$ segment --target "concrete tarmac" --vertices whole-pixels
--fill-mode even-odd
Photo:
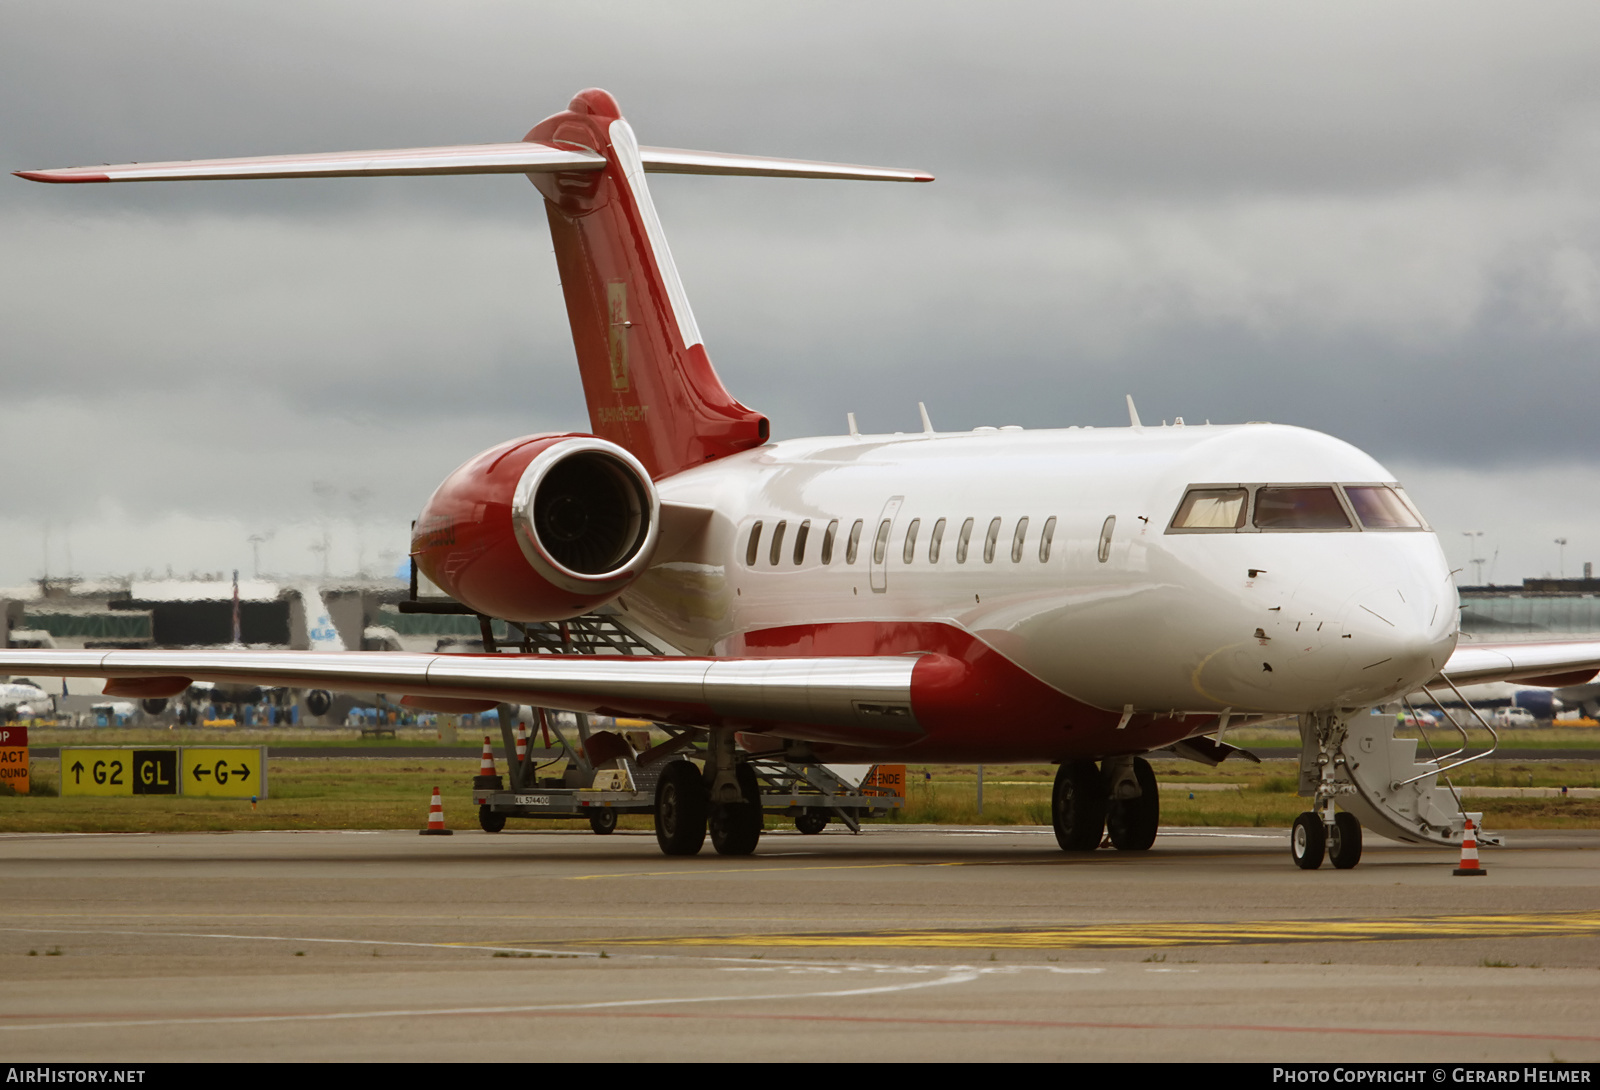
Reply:
[[[389,832],[0,835],[0,1059],[13,1061],[344,1060],[956,1060],[1597,1061],[1600,1049],[1600,831],[1515,832],[1510,847],[1483,851],[1486,877],[1453,878],[1454,855],[1371,838],[1356,870],[1300,872],[1290,863],[1285,829],[1165,829],[1150,853],[1061,853],[1045,828],[872,827],[859,837],[835,828],[813,837],[774,827],[751,858],[663,858],[649,833],[544,832],[518,823],[499,835],[463,830],[448,838]]]

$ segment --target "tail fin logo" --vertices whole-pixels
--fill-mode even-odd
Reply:
[[[628,333],[632,325],[627,316],[627,286],[625,282],[608,282],[607,287],[607,298],[609,314],[609,351],[611,388],[617,391],[627,391],[630,385],[628,357]]]

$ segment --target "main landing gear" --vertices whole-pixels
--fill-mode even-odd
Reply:
[[[705,838],[708,806],[707,793],[700,769],[687,760],[675,760],[663,767],[657,784],[655,815],[655,834],[661,850],[665,855],[694,855],[700,851]]]
[[[671,761],[661,772],[656,791],[656,837],[664,855],[694,855],[700,851],[709,830],[714,849],[721,855],[748,855],[754,852],[764,827],[759,786],[753,767],[736,759],[733,731],[712,731],[704,773],[688,760]]]
[[[1058,842],[1065,851],[1091,851],[1100,846],[1103,833],[1109,833],[1112,846],[1123,851],[1147,851],[1154,843],[1159,823],[1159,797],[1154,771],[1144,757],[1110,757],[1101,765],[1085,760],[1063,762],[1058,770],[1052,798],[1052,821]]]

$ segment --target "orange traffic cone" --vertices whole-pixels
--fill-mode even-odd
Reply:
[[[519,765],[525,763],[527,757],[528,739],[528,732],[526,724],[519,719],[515,728],[515,738],[516,758]]]
[[[440,790],[436,785],[433,791],[430,807],[427,828],[419,831],[419,835],[453,835],[453,830],[445,829]]]
[[[1478,876],[1486,874],[1486,870],[1479,865],[1474,821],[1468,816],[1463,835],[1461,857],[1459,865],[1452,873],[1456,876]]]
[[[493,790],[497,791],[502,789],[504,785],[496,770],[490,737],[484,736],[484,744],[479,773],[474,777],[473,784],[475,791]],[[478,796],[477,801],[482,802],[486,800]]]

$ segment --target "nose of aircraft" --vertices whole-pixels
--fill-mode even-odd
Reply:
[[[1340,618],[1340,639],[1348,644],[1340,702],[1354,705],[1380,702],[1416,688],[1435,675],[1449,658],[1456,641],[1457,614],[1454,590],[1447,573],[1440,572],[1435,580],[1420,579],[1417,572],[1398,571],[1385,573],[1390,577],[1370,584],[1349,599]]]
[[[1276,586],[1276,596],[1253,603],[1258,618],[1265,603],[1268,622],[1258,630],[1254,657],[1239,655],[1239,663],[1251,668],[1250,677],[1239,676],[1282,710],[1311,711],[1335,706],[1360,707],[1386,702],[1419,686],[1437,673],[1454,649],[1458,616],[1455,591],[1435,538],[1430,534],[1360,534],[1338,541],[1328,538],[1299,545],[1302,555],[1315,548],[1320,555],[1293,570],[1286,562],[1279,569],[1295,572]]]

